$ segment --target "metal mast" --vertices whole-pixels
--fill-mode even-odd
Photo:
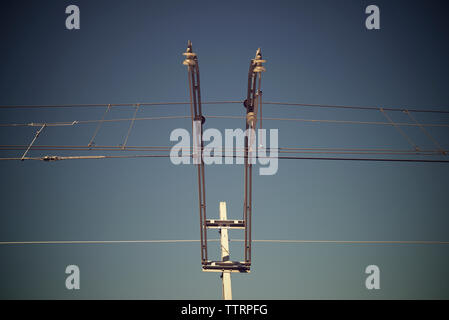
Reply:
[[[261,112],[262,103],[261,78],[261,72],[267,71],[262,64],[266,62],[262,57],[260,48],[258,48],[255,58],[250,61],[248,76],[248,82],[247,97],[244,102],[244,106],[246,109],[246,127],[244,164],[245,165],[244,174],[244,199],[243,218],[245,222],[245,245],[244,254],[245,262],[249,267],[251,264],[251,230],[252,208],[252,165],[254,162],[256,154],[255,154],[257,147],[255,143],[255,133],[257,121],[257,114],[260,109]]]
[[[208,259],[207,258],[207,236],[206,219],[205,180],[204,176],[203,147],[202,135],[203,131],[203,126],[205,119],[202,113],[199,68],[197,55],[193,53],[191,41],[189,39],[187,50],[183,55],[187,57],[182,63],[188,67],[188,75],[190,95],[190,102],[192,122],[192,127],[194,143],[194,147],[193,151],[194,161],[197,165],[198,173],[198,189],[199,203],[200,225],[201,257],[202,264],[204,265]]]

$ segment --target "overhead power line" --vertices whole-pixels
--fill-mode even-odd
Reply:
[[[310,157],[288,156],[277,156],[276,159],[295,160],[313,160],[336,161],[351,161],[374,162],[398,162],[421,163],[449,163],[449,160],[431,159],[422,159],[378,158],[361,158],[339,157]],[[32,157],[14,157],[0,158],[0,161],[28,160],[47,161],[47,162],[65,160],[88,160],[103,159],[136,158],[170,158],[169,154],[165,155],[119,155],[115,156],[109,155],[79,156],[54,156]],[[264,157],[260,156],[254,156],[255,159],[268,159],[273,157],[268,156]],[[239,156],[233,155],[232,158],[244,158],[244,156]],[[186,157],[192,157],[192,154],[187,154]],[[223,155],[220,157],[224,158],[227,156]]]
[[[315,123],[324,123],[347,124],[351,124],[374,125],[392,126],[392,122],[372,121],[343,120],[323,119],[314,119],[292,118],[268,117],[264,117],[263,120],[282,121],[312,122]],[[449,124],[441,123],[422,123],[398,122],[394,122],[394,125],[400,126],[419,127],[448,127],[449,129]],[[231,116],[211,115],[207,115],[207,118],[212,118],[235,119],[242,119],[246,117],[240,116]]]
[[[419,109],[407,107],[402,107],[395,108],[391,107],[361,106],[341,105],[319,104],[298,103],[276,102],[268,102],[264,101],[264,105],[269,105],[292,106],[306,107],[319,108],[324,108],[345,109],[364,110],[368,110],[379,111],[381,107],[383,110],[397,112],[404,112],[409,111],[407,112],[428,113],[438,113],[449,114],[449,110],[429,109]]]
[[[369,240],[365,241],[361,240],[296,240],[274,239],[253,239],[252,242],[265,243],[292,244],[345,244],[349,245],[353,244],[368,245],[402,245],[400,244],[409,245],[448,245],[449,241],[439,241],[413,240],[409,241],[395,240],[391,241],[387,240]],[[165,243],[197,243],[201,241],[198,239],[186,239],[188,240],[180,239],[176,239],[174,240],[80,240],[46,241],[0,241],[0,245],[26,245],[53,244],[57,245],[64,244],[125,244],[148,243],[160,244]],[[230,239],[231,242],[244,242],[244,239]],[[208,241],[218,242],[220,239],[208,239]]]
[[[130,118],[107,119],[93,120],[77,120],[65,122],[56,122],[34,123],[35,122],[27,123],[20,123],[0,124],[0,127],[39,127],[45,124],[47,127],[66,126],[72,126],[82,124],[100,123],[109,122],[123,122],[143,120],[156,120],[179,119],[183,119],[190,118],[190,116],[159,116],[155,117]]]
[[[158,117],[122,118],[108,119],[82,120],[78,120],[59,122],[47,122],[43,123],[39,122],[21,123],[0,123],[0,127],[40,127],[44,124],[49,127],[66,126],[72,126],[84,124],[111,122],[145,121],[154,120],[183,119],[191,118],[191,116],[156,116]],[[309,122],[314,123],[326,123],[343,124],[366,125],[398,126],[415,127],[434,127],[449,128],[449,124],[443,123],[421,123],[399,122],[368,121],[346,120],[324,119],[285,118],[274,117],[265,117],[261,120],[278,121]],[[206,115],[207,118],[216,119],[245,119],[245,116]]]
[[[413,150],[389,149],[373,149],[361,148],[357,149],[337,148],[304,148],[280,147],[278,148],[260,148],[258,149],[268,153],[275,152],[289,154],[352,154],[367,155],[371,154],[382,155],[411,155],[428,156],[443,155],[449,152],[449,150],[440,150],[442,149],[432,150],[420,149],[419,151]],[[0,145],[0,151],[6,151],[23,150],[28,149],[38,151],[87,151],[85,152],[100,151],[129,152],[142,152],[165,151],[169,151],[173,146],[101,146],[91,145],[86,146],[64,145],[57,145],[53,146],[49,145],[30,146],[24,145]],[[213,151],[222,152],[231,151],[233,152],[244,151],[244,148],[224,148],[220,147],[216,148],[208,147],[204,147],[202,151]],[[184,149],[188,151],[192,151],[191,147]]]
[[[44,105],[4,105],[0,106],[0,109],[21,109],[26,108],[30,109],[53,108],[51,109],[64,108],[85,108],[108,107],[133,107],[137,105],[144,106],[156,106],[179,105],[189,105],[191,102],[156,102],[152,103],[138,102],[137,103],[133,103],[99,104],[66,104]],[[202,104],[234,104],[241,103],[244,101],[212,101],[208,102],[202,102]]]
[[[50,162],[50,161],[73,160],[91,160],[102,159],[135,158],[167,158],[171,155],[121,155],[117,156],[105,155],[95,155],[91,156],[52,156],[34,157],[14,158],[16,157],[0,158],[0,160],[9,161],[18,160],[33,160]]]
[[[373,106],[338,105],[328,104],[297,103],[270,101],[262,103],[265,105],[292,106],[302,107],[321,108],[346,109],[363,110],[370,110],[379,111],[381,107],[383,110],[397,112],[435,113],[449,114],[449,108],[441,109],[420,109],[413,107],[395,107]],[[21,109],[26,108],[30,109],[51,108],[82,108],[109,107],[107,106],[116,107],[132,107],[138,104],[141,106],[154,106],[177,105],[190,105],[190,101],[186,102],[157,102],[151,103],[145,102],[123,103],[109,104],[111,103],[95,104],[66,104],[44,105],[1,105],[0,109]],[[202,102],[202,104],[240,104],[244,102],[241,100],[224,100],[222,101],[214,101]]]
[[[130,243],[180,243],[197,242],[200,240],[65,240],[63,241],[4,241],[0,242],[0,245],[17,245],[40,244],[116,244],[125,243],[123,244]],[[213,240],[211,241],[217,241],[217,239]]]

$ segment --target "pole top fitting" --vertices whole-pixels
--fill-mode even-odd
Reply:
[[[183,62],[183,65],[190,66],[196,65],[195,64],[196,55],[197,54],[193,53],[192,44],[190,40],[188,40],[188,45],[185,53],[182,54],[185,56],[186,56],[186,58]]]
[[[265,72],[266,70],[264,66],[262,65],[267,61],[262,59],[261,49],[259,47],[256,52],[255,58],[252,60],[254,65],[253,73],[254,72],[258,73],[262,72]]]

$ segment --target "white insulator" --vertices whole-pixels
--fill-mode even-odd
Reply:
[[[247,118],[247,123],[250,127],[254,128],[255,126],[256,120],[256,116],[254,112],[249,112],[248,114],[247,112],[246,120]]]
[[[183,53],[183,55],[189,58],[192,58],[196,57],[196,54],[191,52],[187,52]]]
[[[186,59],[183,61],[183,65],[190,66],[191,66],[195,65],[195,61],[191,59]]]
[[[256,66],[253,70],[253,72],[257,73],[260,72],[265,72],[266,70],[264,66]]]

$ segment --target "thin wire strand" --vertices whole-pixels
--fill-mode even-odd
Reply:
[[[414,149],[414,150],[419,151],[419,149],[417,145],[411,140],[399,126],[397,126],[383,109],[384,108],[380,108],[381,113],[385,116],[388,120],[397,130],[409,143]]]
[[[277,148],[257,148],[260,150],[271,152],[277,151],[278,153],[293,154],[348,154],[367,155],[371,154],[382,155],[405,155],[436,156],[449,151],[445,150],[422,150],[418,151],[408,150],[380,149],[349,149],[327,148],[286,148],[281,147]],[[29,150],[50,151],[88,151],[86,152],[98,151],[140,152],[169,151],[173,147],[169,146],[128,146],[124,147],[118,146],[39,146],[32,146]],[[203,151],[230,151],[234,152],[243,151],[244,148],[203,147]],[[8,151],[23,150],[28,147],[25,145],[0,145],[0,151]],[[186,147],[185,150],[192,151],[192,147]]]
[[[45,123],[35,134],[34,138],[33,139],[26,150],[22,156],[21,160],[23,161],[25,158],[25,157],[34,143],[41,133],[46,126]]]
[[[108,244],[131,243],[180,243],[197,242],[200,240],[88,240],[86,241],[82,240],[80,241],[76,240],[72,241],[70,240],[68,241],[8,241],[0,242],[0,245],[15,245],[38,244]]]
[[[122,148],[125,148],[130,134],[134,124],[136,117],[136,115],[140,107],[140,104],[138,104],[135,109],[135,111],[128,130],[125,140],[122,146]]]
[[[441,152],[444,155],[446,155],[446,153],[436,139],[434,139],[426,129],[414,118],[408,110],[406,110],[406,113],[410,119],[416,123],[422,131],[434,144]]]
[[[95,107],[106,107],[109,105],[116,107],[130,107],[136,105],[136,103],[120,103],[116,104],[70,104],[48,105],[4,105],[0,106],[0,109],[9,109],[30,108],[34,109],[43,108],[72,108]],[[325,104],[294,103],[293,103],[272,101],[263,103],[266,105],[293,106],[323,108],[345,109],[364,110],[378,110],[378,107],[366,106],[337,105]],[[419,109],[408,107],[401,108],[383,107],[384,110],[389,111],[401,112],[407,110],[411,112],[434,113],[438,113],[449,114],[449,110],[433,109]],[[191,102],[165,102],[145,103],[141,102],[140,106],[154,106],[177,105],[187,105]],[[227,100],[223,101],[202,102],[202,104],[239,104],[244,102],[241,100]]]
[[[80,124],[100,123],[107,122],[141,121],[146,120],[155,120],[178,119],[184,119],[191,118],[191,116],[160,116],[158,117],[126,118],[107,119],[97,120],[99,119],[91,120],[76,120],[68,122],[58,122],[36,123],[33,122],[29,123],[8,123],[0,124],[0,127],[23,127],[36,126],[40,127],[44,124],[47,126],[72,126]],[[323,123],[348,124],[377,125],[389,126],[393,125],[392,122],[368,121],[344,120],[322,119],[287,118],[273,117],[264,117],[263,120],[280,121],[291,121],[302,122]],[[431,123],[422,123],[396,122],[393,124],[396,126],[423,127],[436,127],[449,128],[449,124]],[[235,116],[213,115],[204,115],[208,118],[225,119],[245,119],[245,116]]]
[[[288,150],[321,151],[344,151],[367,152],[373,151],[384,152],[389,152],[410,153],[414,154],[418,152],[412,150],[381,148],[335,148],[315,147],[311,148],[297,147],[281,147],[277,148],[259,148],[267,151],[274,150]],[[75,145],[43,145],[35,146],[33,145],[31,149],[52,149],[67,148],[76,150],[80,150],[84,149],[88,150],[103,149],[116,149],[121,150],[121,146],[107,145],[95,145],[90,148],[84,145],[79,146]],[[164,149],[169,150],[174,146],[126,146],[125,149],[130,151],[142,149]],[[0,145],[0,150],[12,150],[23,149],[27,147],[27,145]],[[205,146],[205,150],[209,149],[242,151],[245,148],[227,148],[219,147],[215,148]],[[428,150],[422,149],[421,152],[438,153],[440,150]]]
[[[265,105],[293,106],[307,107],[324,108],[344,109],[365,110],[369,110],[378,111],[380,107],[364,106],[337,105],[316,104],[298,103],[276,102],[264,102]],[[438,113],[449,114],[449,110],[445,110],[429,109],[430,110],[422,109],[411,108],[409,107],[401,108],[383,107],[383,109],[387,111],[402,112],[407,109],[411,112],[434,113]]]
[[[77,120],[69,122],[58,122],[38,123],[30,122],[32,123],[10,124],[0,124],[0,127],[21,127],[30,126],[34,127],[37,126],[41,126],[44,124],[47,126],[72,126],[80,124],[86,124],[102,122],[119,122],[132,121],[133,118],[118,118],[116,119],[92,120]],[[190,118],[190,116],[160,116],[156,117],[152,117],[134,118],[134,121],[143,120],[155,120],[178,119],[183,119]]]
[[[388,122],[372,121],[367,121],[347,120],[343,120],[321,119],[313,119],[291,118],[282,118],[266,117],[262,119],[265,120],[288,121],[310,122],[319,123],[326,123],[347,124],[351,124],[374,125],[383,125],[385,126],[392,124]],[[429,127],[445,127],[449,128],[449,124],[425,123],[420,126]],[[406,122],[395,122],[395,125],[400,126],[407,126],[416,127],[420,125]]]
[[[431,159],[409,159],[387,158],[360,158],[338,157],[309,157],[287,156],[277,156],[276,159],[301,160],[315,160],[338,161],[350,161],[373,162],[398,162],[421,163],[449,163],[449,160]],[[168,158],[172,156],[168,155],[120,155],[118,156],[102,155],[96,156],[55,156],[33,157],[18,158],[14,157],[4,158],[0,158],[0,161],[27,160],[48,161],[71,160],[77,160],[86,159],[90,160],[97,159],[140,158]],[[256,159],[269,159],[274,157],[267,156],[263,157],[257,155]],[[235,155],[231,158],[244,158],[244,156],[237,156]],[[185,156],[192,157],[191,154]],[[222,158],[226,157],[224,154]]]
[[[316,243],[347,244],[433,244],[445,244],[445,245],[449,244],[449,241],[419,241],[421,240],[415,241],[416,240],[408,241],[384,241],[380,240],[380,241],[376,240],[370,241],[348,240],[253,240],[254,242],[277,243]],[[242,240],[233,240],[236,241],[244,241]]]
[[[77,108],[100,107],[106,107],[109,105],[112,107],[131,107],[137,105],[135,104],[139,104],[142,106],[156,106],[179,105],[187,105],[191,102],[157,102],[153,103],[128,103],[106,104],[70,104],[48,105],[4,105],[0,106],[0,109],[17,109],[28,108],[32,109],[49,108]],[[242,100],[231,100],[229,101],[216,101],[202,102],[202,104],[233,104],[242,103]]]
[[[87,160],[104,159],[108,159],[131,158],[167,158],[171,155],[122,155],[118,156],[104,155],[96,155],[94,156],[54,156],[32,157],[25,157],[24,160],[47,161],[71,160]],[[6,161],[21,160],[23,158],[8,157],[10,158],[0,158],[0,160]]]
[[[88,144],[89,148],[94,143],[94,139],[96,138],[98,132],[104,121],[106,115],[109,111],[111,109],[111,105],[108,105],[108,106],[104,113],[103,114],[102,118],[98,124],[94,133]]]
[[[449,241],[428,241],[418,240],[404,241],[400,240],[396,241],[382,240],[365,241],[361,240],[289,240],[267,239],[253,239],[252,241],[258,243],[276,243],[305,244],[362,244],[391,245],[398,245],[402,244],[413,245],[448,245]],[[201,241],[198,239],[177,239],[173,240],[80,240],[46,241],[0,241],[0,245],[23,245],[56,244],[123,244],[146,243],[196,243]],[[241,242],[246,241],[243,239],[230,239],[231,242]],[[220,239],[209,239],[206,241],[216,242],[220,241]]]

